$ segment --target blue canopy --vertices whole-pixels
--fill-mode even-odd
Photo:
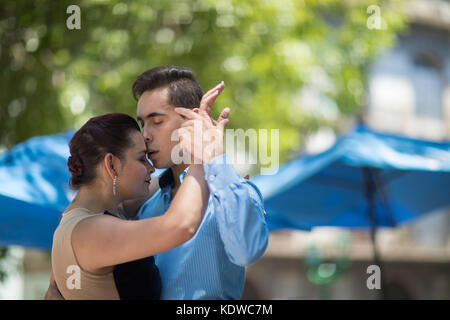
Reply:
[[[281,166],[275,175],[257,176],[253,180],[263,194],[269,229],[274,230],[288,228],[308,230],[318,226],[335,226],[355,228],[363,228],[371,226],[394,226],[408,222],[426,212],[450,205],[450,144],[446,144],[408,138],[374,132],[363,126],[358,126],[354,131],[340,137],[329,150],[313,156],[300,156]],[[368,214],[372,205],[374,213],[373,222]]]
[[[306,157],[300,156],[282,166],[277,174],[270,176],[258,176],[253,179],[263,193],[269,228],[273,230],[285,228],[308,229],[318,226],[367,227],[370,223],[368,215],[367,183],[371,178],[375,185],[375,203],[377,226],[391,226],[409,221],[421,214],[450,204],[450,145],[377,133],[360,126],[355,131],[340,138],[332,148],[318,155]],[[59,222],[61,212],[65,209],[75,194],[68,186],[69,174],[67,167],[68,147],[73,131],[50,136],[36,137],[16,146],[0,155],[0,245],[19,245],[47,250],[51,248],[53,233]]]
[[[70,176],[67,167],[67,159],[69,155],[68,144],[73,134],[72,130],[64,133],[50,136],[34,137],[1,154],[0,159],[0,245],[19,245],[47,250],[51,248],[53,232],[59,223],[60,215],[73,197],[74,191],[70,189],[68,184]]]

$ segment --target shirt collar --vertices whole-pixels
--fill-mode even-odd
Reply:
[[[174,180],[173,173],[171,169],[167,169],[160,175],[159,180],[159,185],[161,189],[169,188],[173,188],[175,183]]]

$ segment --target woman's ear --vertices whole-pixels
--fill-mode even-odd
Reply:
[[[117,161],[117,157],[116,157],[110,153],[107,153],[104,158],[104,164],[107,172],[111,179],[114,179],[115,176],[117,176],[117,170],[116,170],[118,165]]]

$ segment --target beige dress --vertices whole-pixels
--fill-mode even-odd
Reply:
[[[53,244],[51,258],[54,275],[58,288],[65,299],[71,300],[73,299],[80,300],[111,300],[120,299],[114,280],[113,272],[103,275],[96,275],[84,270],[79,266],[72,247],[71,238],[72,232],[74,228],[81,220],[99,215],[104,213],[93,213],[87,209],[79,208],[75,208],[64,213],[62,218],[53,236]]]

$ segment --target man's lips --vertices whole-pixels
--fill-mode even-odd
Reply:
[[[154,156],[160,151],[148,151],[148,158],[150,159],[154,158]]]

